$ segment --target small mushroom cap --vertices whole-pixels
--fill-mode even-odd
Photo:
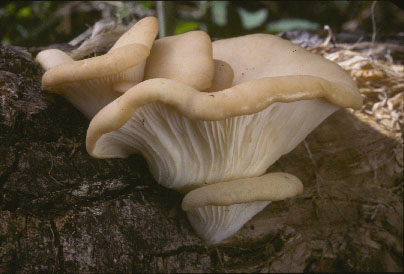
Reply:
[[[57,89],[52,89],[52,87],[67,83],[100,78],[124,71],[124,70],[137,65],[144,61],[149,54],[149,50],[143,44],[131,44],[109,51],[107,54],[78,61],[64,63],[49,70],[43,75],[42,82],[43,88],[57,92],[61,91]]]
[[[193,31],[182,34],[163,38],[156,40],[153,46],[149,57],[147,61],[145,72],[145,80],[155,78],[160,78],[173,79],[186,84],[198,90],[203,90],[211,87],[215,67],[212,55],[212,44],[209,35],[202,31]]]
[[[300,180],[296,177],[290,174],[279,172],[277,173],[271,173],[258,177],[247,178],[224,182],[219,183],[198,188],[188,193],[184,198],[182,204],[182,208],[186,211],[189,221],[199,236],[208,244],[215,244],[237,232],[243,225],[264,208],[272,201],[282,200],[300,194],[303,190],[303,186]]]
[[[42,79],[42,84],[44,88],[56,92],[63,92],[59,89],[53,87],[63,84],[105,77],[111,75],[121,72],[127,69],[141,65],[140,70],[137,74],[141,73],[141,78],[143,78],[144,68],[144,62],[149,55],[154,40],[158,32],[158,20],[154,17],[148,17],[141,20],[123,35],[108,52],[107,54],[78,61],[69,62],[68,58],[60,58],[61,54],[57,55],[59,61],[52,61],[55,57],[55,51],[45,51],[39,53],[37,59],[41,64],[50,63],[58,63],[58,66],[52,66],[44,75]],[[46,59],[51,59],[48,61],[43,61]]]
[[[182,209],[185,211],[195,208],[209,205],[222,206],[226,206],[236,204],[248,203],[256,201],[276,201],[283,200],[287,198],[293,197],[303,192],[303,185],[297,177],[287,173],[278,172],[276,173],[270,173],[259,177],[239,179],[233,181],[218,183],[195,189],[188,193],[184,198],[182,204]]]

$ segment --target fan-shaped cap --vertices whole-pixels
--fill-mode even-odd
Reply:
[[[283,76],[290,75],[309,75],[321,77],[330,81],[338,81],[348,74],[337,64],[326,59],[317,54],[311,53],[303,48],[289,41],[274,35],[262,34],[252,34],[228,39],[217,40],[213,42],[213,55],[215,59],[219,59],[229,63],[235,72],[234,84],[265,77]],[[346,85],[348,82],[355,83],[344,79]]]
[[[198,90],[203,90],[211,87],[213,77],[215,68],[212,56],[212,44],[209,35],[202,31],[193,31],[182,34],[163,38],[156,40],[154,44],[147,62],[145,74],[145,80],[155,78],[160,78],[173,79],[186,84]]]
[[[173,80],[157,78],[145,81],[133,87],[123,95],[100,111],[91,122],[87,134],[87,150],[93,156],[102,158],[113,157],[127,157],[128,154],[123,151],[119,151],[114,155],[103,155],[102,151],[97,150],[96,143],[102,135],[122,127],[131,117],[134,112],[140,107],[155,102],[159,102],[171,106],[183,115],[191,119],[204,120],[220,120],[236,116],[256,113],[276,102],[289,102],[313,99],[322,97],[339,106],[346,107],[360,107],[362,98],[356,93],[356,89],[350,90],[344,85],[330,82],[322,78],[305,75],[270,77],[249,81],[227,89],[212,93],[202,93],[189,86]]]
[[[351,107],[357,109],[362,105],[362,99],[357,88],[355,83],[347,72],[337,64],[322,57],[316,54],[309,52],[301,47],[279,37],[274,35],[262,34],[254,34],[244,36],[220,40],[213,42],[213,57],[226,62],[232,67],[235,73],[232,86],[253,80],[269,77],[306,76],[311,76],[326,80],[329,84],[340,87],[338,92],[329,95],[329,97],[339,97],[337,105],[344,107]],[[293,91],[298,94],[298,88]],[[296,81],[294,78],[289,80]],[[349,102],[349,104],[341,102]]]
[[[209,244],[216,244],[235,233],[250,219],[264,208],[272,201],[283,200],[300,194],[303,190],[303,186],[298,178],[290,174],[278,172],[264,175],[259,177],[242,179],[210,185],[193,190],[186,195],[182,203],[182,207],[186,212],[191,224],[199,236]]]
[[[143,79],[146,59],[149,56],[152,45],[158,31],[158,20],[154,17],[148,17],[141,20],[122,36],[106,54],[78,61],[74,61],[65,53],[59,50],[53,49],[43,51],[38,54],[37,61],[47,70],[42,78],[42,85],[44,89],[54,92],[59,93],[64,96],[74,105],[89,118],[92,118],[97,111],[105,105],[119,96],[120,94],[139,82]]]

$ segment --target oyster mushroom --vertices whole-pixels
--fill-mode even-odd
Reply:
[[[241,179],[245,182],[258,180],[277,159],[294,148],[316,127],[326,118],[341,107],[360,108],[362,99],[355,84],[348,74],[336,64],[276,36],[256,34],[213,42],[213,57],[215,61],[215,71],[211,85],[202,92],[177,78],[173,79],[157,78],[146,80],[129,89],[121,96],[103,108],[92,120],[88,129],[86,142],[87,150],[94,158],[124,158],[133,153],[140,153],[146,158],[151,172],[158,183],[184,193],[197,189],[193,194],[204,190],[206,185],[228,188],[229,196],[233,189],[229,182]],[[259,202],[241,202],[231,205],[206,204],[210,210],[221,212],[220,206],[226,206],[232,212],[238,211],[247,204],[247,213],[233,228],[227,225],[216,227],[216,232],[205,234],[198,232],[209,242],[217,242],[233,233],[274,198],[269,195]],[[189,211],[191,223],[195,223],[207,214],[204,205],[192,210],[185,201],[184,209]],[[159,66],[150,62],[148,66]]]
[[[133,153],[141,153],[147,160],[152,173],[157,181],[164,186],[185,192],[203,185],[262,175],[268,167],[284,154],[289,152],[328,116],[340,107],[348,107],[357,108],[361,106],[362,100],[357,88],[347,73],[336,64],[321,57],[310,53],[292,43],[271,35],[258,36],[264,45],[260,48],[248,37],[234,38],[235,43],[241,38],[245,45],[252,41],[249,51],[242,47],[238,53],[236,47],[229,47],[234,54],[232,59],[224,55],[213,56],[230,64],[234,72],[233,87],[210,93],[202,92],[178,81],[160,78],[147,80],[133,87],[98,113],[91,122],[87,134],[87,150],[92,156],[100,158],[119,157],[126,157]],[[238,66],[233,59],[243,59],[243,54],[257,54],[256,50],[261,50],[261,58],[251,58],[249,81],[242,81],[243,74],[246,68]],[[271,61],[271,66],[260,65],[261,60]],[[289,65],[293,60],[301,65]],[[273,72],[279,69],[284,75]],[[284,55],[285,63],[278,55]],[[266,55],[274,56],[275,62]],[[273,46],[267,48],[265,43]],[[266,72],[258,69],[265,68]],[[313,69],[310,64],[318,68]]]
[[[65,97],[88,118],[90,119],[104,106],[118,97],[129,88],[143,80],[146,60],[150,53],[153,43],[158,31],[158,20],[154,17],[146,17],[135,24],[132,28],[122,35],[110,50],[106,54],[78,61],[74,61],[72,58],[62,51],[55,49],[51,49],[42,51],[37,55],[36,59],[46,71],[42,79],[42,85],[44,89],[60,94]]]
[[[303,192],[303,186],[300,180],[295,176],[285,173],[278,172],[276,173],[271,173],[258,177],[242,179],[210,185],[193,190],[184,197],[182,204],[182,208],[186,213],[191,224],[199,236],[208,244],[215,244],[230,236],[236,232],[250,219],[264,208],[272,201],[277,201],[292,197]]]

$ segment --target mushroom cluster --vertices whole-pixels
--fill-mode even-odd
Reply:
[[[97,158],[124,158],[134,153],[141,153],[147,161],[152,175],[159,184],[186,194],[182,206],[196,232],[209,244],[216,244],[238,231],[244,224],[271,202],[295,196],[303,191],[303,186],[299,179],[292,175],[284,173],[264,174],[268,167],[299,144],[306,136],[326,118],[341,107],[360,108],[362,99],[354,82],[341,67],[290,42],[269,34],[254,34],[212,42],[208,34],[202,31],[195,31],[155,40],[158,30],[158,19],[146,16],[121,37],[105,55],[74,62],[65,52],[53,49],[40,52],[36,58],[46,71],[42,79],[44,89],[61,94],[91,120],[87,133],[86,146],[89,154]]]

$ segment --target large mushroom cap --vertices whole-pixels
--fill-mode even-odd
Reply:
[[[159,78],[147,80],[133,87],[98,113],[91,122],[87,134],[87,150],[92,156],[101,158],[116,157],[126,157],[132,153],[142,153],[147,160],[155,179],[165,186],[182,191],[187,191],[202,185],[261,175],[273,163],[282,155],[290,151],[327,117],[340,107],[359,108],[363,100],[349,75],[337,65],[288,42],[270,35],[258,35],[224,40],[222,46],[219,42],[214,42],[214,58],[230,65],[234,74],[232,87],[212,93],[202,92],[179,81]],[[251,66],[242,54],[251,55]],[[260,52],[260,58],[256,57],[252,52]],[[227,46],[230,53],[225,55]],[[289,65],[290,61],[298,64]]]
[[[270,173],[259,177],[242,179],[210,185],[196,189],[188,193],[184,198],[182,205],[183,210],[187,212],[187,215],[191,224],[199,236],[209,244],[215,244],[230,236],[239,230],[243,225],[272,201],[277,201],[296,196],[303,192],[303,186],[300,180],[296,177],[290,174],[278,172],[279,173]]]
[[[54,92],[59,93],[64,96],[83,113],[89,118],[92,118],[98,110],[119,96],[129,88],[138,83],[143,79],[146,59],[149,56],[152,45],[158,31],[158,20],[154,17],[148,17],[141,20],[136,24],[117,41],[107,54],[78,61],[74,61],[65,53],[59,50],[53,49],[43,51],[39,53],[36,59],[46,71],[42,79],[42,85],[44,89]]]

